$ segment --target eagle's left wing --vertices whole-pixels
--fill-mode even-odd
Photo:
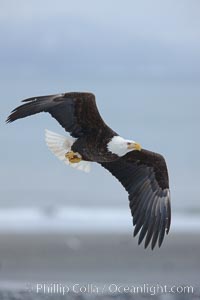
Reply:
[[[169,232],[171,219],[170,194],[167,167],[164,159],[161,155],[145,150],[140,151],[132,151],[116,161],[107,163],[101,163],[102,166],[112,173],[122,184],[129,194],[130,207],[133,218],[133,224],[135,227],[134,232],[134,236],[136,236],[140,230],[139,241],[139,245],[145,237],[145,249],[151,241],[151,247],[153,250],[157,242],[160,248],[163,241],[165,234]]]
[[[77,138],[92,131],[96,134],[100,127],[111,130],[104,122],[99,112],[96,104],[95,97],[92,93],[71,92],[69,93],[57,94],[44,96],[34,97],[23,100],[24,104],[20,106],[13,110],[10,116],[8,117],[7,122],[12,122],[18,119],[33,115],[42,112],[46,112],[50,113],[52,117],[56,119],[62,127],[74,137]]]

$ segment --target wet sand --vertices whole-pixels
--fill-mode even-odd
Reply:
[[[1,300],[7,292],[11,295],[4,299],[60,299],[61,293],[48,295],[44,293],[41,285],[41,293],[37,295],[36,290],[40,284],[58,284],[69,287],[69,292],[63,299],[78,299],[76,294],[72,289],[73,286],[79,287],[90,284],[94,290],[94,294],[89,290],[90,297],[101,297],[94,289],[104,290],[104,294],[103,299],[113,297],[118,297],[119,291],[114,292],[109,290],[109,286],[126,286],[130,287],[137,286],[167,286],[168,289],[173,286],[192,286],[197,294],[200,289],[200,240],[198,234],[175,234],[171,233],[166,239],[162,249],[148,250],[144,250],[141,246],[137,246],[136,239],[132,239],[130,235],[105,234],[91,235],[75,235],[53,234],[43,235],[33,234],[29,235],[21,234],[0,234],[0,280]],[[155,296],[161,299],[168,296],[172,299],[179,299],[179,294],[165,294]],[[80,292],[80,296],[84,299],[88,299],[84,292]],[[134,300],[135,295],[127,293],[124,297],[129,295]],[[151,297],[149,292],[145,291],[145,296]],[[189,298],[183,298],[183,294],[181,299],[193,299],[191,294]],[[142,297],[142,293],[138,293],[137,298]],[[18,296],[15,297],[15,290]]]

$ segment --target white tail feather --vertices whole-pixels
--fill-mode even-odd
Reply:
[[[65,156],[66,153],[70,151],[73,144],[76,140],[75,138],[68,136],[69,137],[65,137],[53,132],[46,129],[45,132],[45,140],[47,145],[51,152],[55,154],[56,157],[72,167],[85,172],[90,172],[90,162],[86,161],[81,161],[78,163],[70,163],[68,159]]]

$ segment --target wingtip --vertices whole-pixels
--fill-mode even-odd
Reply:
[[[8,124],[12,122],[12,118],[11,120],[10,116],[6,119],[5,123]]]
[[[145,241],[144,248],[145,250],[149,249],[150,240],[147,244]],[[155,243],[155,245],[151,245],[150,249],[153,251],[156,245]]]
[[[144,248],[146,249],[148,247],[151,240],[151,238],[148,238],[148,235],[145,240]]]
[[[140,245],[142,243],[142,239],[139,239],[138,241],[138,245]]]
[[[141,223],[137,223],[135,226],[133,236],[135,237],[139,232],[143,224]]]

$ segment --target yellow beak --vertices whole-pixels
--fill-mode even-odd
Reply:
[[[140,144],[138,143],[130,143],[132,144],[128,145],[128,149],[133,149],[134,150],[141,151],[142,148]]]

